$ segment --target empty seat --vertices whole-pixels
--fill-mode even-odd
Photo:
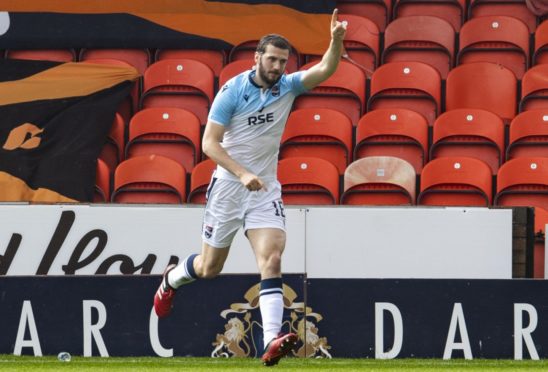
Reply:
[[[206,159],[196,165],[192,171],[190,179],[190,188],[188,196],[188,203],[197,204],[205,204],[207,200],[207,191],[213,174],[216,169],[217,165],[214,161],[210,159]]]
[[[337,0],[336,2],[339,12],[343,14],[350,14],[367,18],[373,21],[377,26],[381,33],[384,31],[391,19],[392,7],[392,1],[388,0]]]
[[[323,159],[310,157],[299,158],[298,156],[279,160],[278,167],[278,179],[282,188],[282,197],[285,205],[327,205],[338,204],[339,196],[339,174],[337,168],[328,161]]]
[[[548,63],[548,22],[545,21],[539,25],[535,32],[534,39],[534,51],[532,59],[532,65]]]
[[[114,189],[111,198],[111,202],[124,203],[144,203],[177,204],[182,203],[186,201],[186,172],[184,168],[174,160],[157,155],[151,155],[147,156],[140,156],[128,159],[119,164],[115,171],[114,178]]]
[[[445,20],[452,26],[454,31],[458,32],[464,22],[466,15],[466,0],[395,0],[393,14],[395,19],[411,16],[434,16]]]
[[[126,148],[126,158],[144,155],[157,154],[175,160],[189,172],[201,159],[200,133],[201,127],[199,120],[192,112],[183,109],[173,108],[148,108],[140,111],[134,115],[130,122],[128,140]]]
[[[507,125],[512,120],[516,113],[517,103],[517,80],[513,72],[503,66],[487,62],[477,62],[458,66],[451,70],[448,76],[446,84],[446,111],[462,108],[476,108],[490,111],[498,115]]]
[[[412,165],[416,174],[420,174],[424,165],[428,160],[428,123],[422,115],[412,110],[395,108],[379,109],[366,113],[360,120],[356,129],[356,144],[354,150],[354,160],[366,157],[377,156],[390,156],[403,159]]]
[[[76,61],[76,52],[72,49],[24,49],[20,50],[12,49],[7,49],[4,54],[7,59],[41,60],[61,62],[72,62]]]
[[[431,160],[424,166],[420,182],[420,192],[417,198],[417,205],[446,206],[478,206],[485,207],[491,205],[492,195],[492,177],[491,170],[487,164],[480,160],[472,158],[462,157],[445,157]]]
[[[528,28],[529,33],[534,33],[537,26],[537,17],[528,9],[525,0],[469,0],[468,19],[472,19],[477,17],[490,16],[494,15],[499,16],[510,16],[521,20]]]
[[[498,170],[504,159],[504,135],[505,127],[503,121],[496,115],[488,111],[480,109],[457,109],[448,111],[439,116],[434,124],[432,144],[430,148],[430,159],[442,157],[472,157],[483,161],[489,165],[493,175],[496,175]]]
[[[539,64],[529,69],[523,76],[521,87],[521,97],[519,105],[519,110],[520,112],[533,109],[548,109],[548,82],[547,78],[548,74],[548,64]]]
[[[378,65],[380,58],[380,53],[379,49],[380,43],[380,33],[378,27],[374,22],[367,18],[359,16],[346,14],[339,14],[338,19],[342,22],[347,22],[347,30],[345,36],[343,58],[348,61],[363,69],[369,78]],[[306,55],[306,62],[318,61],[323,57],[320,55]]]
[[[94,203],[105,203],[110,201],[110,194],[111,182],[110,184],[111,176],[111,172],[107,164],[101,159],[97,159],[96,178],[94,189],[94,193],[93,200]]]
[[[214,73],[208,66],[201,62],[188,59],[169,59],[156,62],[149,66],[144,74],[144,85],[143,92],[140,103],[140,108],[159,107],[174,107],[188,110],[197,115],[203,126],[207,121],[207,117],[214,93]]]
[[[110,170],[113,171],[120,162],[124,159],[125,137],[125,125],[124,120],[120,114],[116,113],[112,126],[106,139],[106,142],[103,146],[99,158],[104,161]]]
[[[229,63],[223,67],[219,75],[219,86],[220,88],[224,86],[228,80],[237,75],[245,71],[250,70],[255,66],[255,61],[252,59],[245,59],[239,60]]]
[[[540,207],[548,210],[548,158],[536,157],[524,157],[512,159],[507,161],[501,166],[497,175],[497,192],[495,196],[494,204],[502,206],[521,206]]]
[[[529,33],[526,25],[518,19],[506,16],[484,16],[469,20],[463,26],[459,34],[459,45],[460,49],[457,55],[456,65],[474,62],[490,62],[500,64],[508,68],[520,79],[528,68],[529,54]]]
[[[509,133],[509,141],[506,153],[506,161],[518,157],[548,157],[548,109],[536,109],[522,112],[515,117],[510,124]]]
[[[79,57],[79,61],[84,61],[98,59],[114,59],[124,61],[137,69],[142,75],[151,62],[150,52],[146,49],[126,49],[122,48],[100,49],[88,49],[84,48],[80,50]]]
[[[384,50],[382,56],[382,63],[401,61],[414,61],[426,63],[437,69],[442,79],[446,79],[449,70],[453,67],[455,39],[455,32],[452,26],[445,20],[437,17],[420,15],[422,16],[408,16],[396,19],[387,26],[384,36]]]
[[[297,97],[294,103],[294,109],[309,108],[328,108],[338,110],[346,114],[355,126],[364,111],[365,103],[365,99],[366,76],[364,71],[358,67],[346,61],[341,61],[335,73],[329,78],[313,89]],[[300,70],[306,70],[316,64],[316,62],[306,64]]]
[[[381,108],[406,108],[420,113],[426,118],[430,126],[433,125],[434,121],[441,109],[441,78],[439,72],[433,67],[421,62],[407,62],[393,62],[382,65],[375,71],[371,79],[371,87],[370,96],[367,105],[367,111],[375,110]]]
[[[344,191],[341,197],[341,204],[350,205],[413,205],[415,201],[416,176],[413,166],[404,160],[399,158],[387,156],[373,156],[357,160],[350,164],[346,170],[344,176]]]
[[[306,109],[298,109],[290,113],[281,140],[280,155],[280,159],[297,156],[298,157],[318,157],[329,161],[336,166],[341,176],[352,159],[352,124],[349,118],[341,112],[330,109],[314,108],[308,108]]]
[[[230,51],[228,57],[228,63],[243,59],[245,60],[254,59],[255,54],[258,40],[249,40],[234,46]],[[298,71],[300,64],[301,57],[298,51],[292,47],[286,67],[286,69],[289,73]]]
[[[204,63],[210,67],[217,78],[226,63],[227,57],[226,52],[223,50],[190,49],[158,49],[155,54],[155,61],[170,59],[190,59],[199,61]]]

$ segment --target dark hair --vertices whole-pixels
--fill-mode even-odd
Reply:
[[[277,48],[288,50],[291,54],[291,46],[286,38],[280,35],[276,34],[269,34],[264,36],[263,36],[257,45],[256,52],[261,53],[265,52],[268,45],[271,45]]]

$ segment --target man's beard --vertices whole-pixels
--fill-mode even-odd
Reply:
[[[262,63],[262,59],[261,61],[260,59],[258,67],[257,72],[262,81],[266,83],[270,87],[274,85],[278,80],[280,76],[279,74],[273,79],[269,77]]]

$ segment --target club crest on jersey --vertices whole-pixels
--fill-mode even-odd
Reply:
[[[280,89],[279,85],[276,85],[272,87],[271,92],[272,96],[274,97],[278,97],[280,94]]]
[[[261,114],[254,116],[252,116],[248,117],[248,125],[251,126],[260,125],[265,123],[269,123],[274,121],[274,113],[270,112],[272,113]]]
[[[211,238],[213,231],[213,226],[208,225],[204,225],[203,229],[203,233],[206,238]]]

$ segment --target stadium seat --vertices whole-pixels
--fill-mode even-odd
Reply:
[[[466,0],[395,0],[394,5],[393,16],[394,20],[405,17],[412,16],[430,16],[437,17],[446,21],[452,26],[455,32],[459,32],[460,29],[466,17]]]
[[[480,109],[454,109],[456,110],[447,111],[438,117],[434,124],[432,144],[430,148],[430,159],[445,157],[472,157],[483,161],[488,164],[493,175],[496,175],[500,165],[504,162],[504,135],[505,127],[503,121],[496,115],[488,111]]]
[[[159,107],[173,107],[185,109],[194,113],[199,119],[202,126],[206,124],[210,106],[213,100],[214,90],[214,72],[205,64],[198,61],[187,59],[166,59],[154,63],[148,67],[144,74],[144,85],[143,92],[140,103],[140,108]]]
[[[155,55],[155,61],[158,61],[168,59],[190,59],[199,61],[209,66],[212,70],[218,79],[219,75],[227,60],[227,53],[223,50],[190,49],[157,49]]]
[[[359,16],[346,14],[339,14],[338,19],[342,22],[347,21],[347,30],[345,35],[344,44],[345,51],[343,53],[343,59],[363,69],[363,70],[369,78],[378,65],[380,58],[380,33],[377,26],[374,22],[367,18]],[[318,61],[323,57],[320,55],[306,55],[306,63]]]
[[[211,180],[213,172],[216,170],[217,164],[210,159],[206,159],[196,165],[192,171],[190,179],[190,189],[188,197],[188,203],[197,204],[205,204],[206,202],[207,190]]]
[[[519,112],[534,109],[548,109],[548,82],[546,77],[548,76],[548,64],[539,64],[529,69],[523,76],[521,87],[521,97],[519,105]]]
[[[546,229],[545,227],[548,223],[548,210],[540,207],[536,207],[534,212],[535,216],[534,230],[535,234],[534,255],[534,278],[543,279],[545,278],[545,249]]]
[[[323,159],[311,157],[291,157],[279,161],[278,166],[278,179],[282,188],[282,197],[285,205],[329,205],[338,204],[339,196],[339,173],[336,167],[328,161]]]
[[[438,70],[442,79],[446,79],[449,70],[453,67],[455,39],[455,32],[452,26],[445,20],[437,17],[420,15],[422,16],[408,16],[395,19],[387,26],[384,36],[384,50],[382,54],[382,63],[412,61],[427,63]]]
[[[23,49],[19,50],[13,49],[5,50],[4,55],[6,59],[13,59],[36,60],[44,60],[60,62],[73,62],[77,60],[77,56],[74,49]]]
[[[521,157],[544,157],[548,158],[548,109],[536,109],[522,112],[515,117],[510,124],[509,131],[509,139],[506,154],[506,160]]]
[[[291,157],[318,157],[329,161],[336,166],[341,176],[352,159],[352,135],[353,129],[351,121],[347,116],[340,112],[332,109],[312,108],[298,109],[290,113],[281,140],[280,155],[280,159]]]
[[[366,76],[363,70],[347,61],[341,61],[335,73],[329,78],[313,89],[297,97],[294,104],[294,109],[311,108],[328,108],[338,110],[346,114],[355,126],[364,111],[365,103]],[[316,64],[316,62],[311,62],[302,67],[301,70],[306,70]]]
[[[191,171],[201,158],[200,134],[201,126],[198,118],[190,111],[177,108],[160,108],[156,107],[141,110],[133,116],[129,125],[128,142],[126,148],[126,158],[144,155],[157,154],[175,160],[184,167],[187,172]]]
[[[404,160],[399,158],[388,156],[373,156],[360,159],[355,161],[349,165],[344,174],[344,191],[341,197],[340,203],[346,205],[412,205],[415,203],[416,183],[416,176],[413,166]]]
[[[350,14],[367,18],[373,21],[377,26],[380,32],[383,33],[391,19],[392,7],[392,0],[336,0],[336,6],[341,14]]]
[[[84,48],[80,50],[79,57],[79,61],[86,61],[92,59],[112,59],[124,61],[137,69],[142,76],[146,69],[150,64],[151,60],[150,52],[146,49],[125,49],[121,48],[115,49],[88,49]]]
[[[535,32],[534,39],[534,50],[532,60],[532,65],[543,64],[548,63],[548,21],[545,21],[539,25]]]
[[[254,60],[255,53],[258,42],[258,40],[249,40],[234,46],[230,51],[228,57],[228,63],[233,62],[239,60],[246,60],[250,59]],[[286,66],[286,70],[291,73],[298,71],[301,62],[301,58],[300,54],[293,46]]]
[[[540,207],[548,210],[548,158],[538,157],[524,157],[512,159],[507,161],[501,166],[497,175],[497,192],[495,196],[494,204],[500,206],[521,206]]]
[[[433,67],[421,62],[404,62],[393,62],[382,65],[375,71],[371,79],[371,87],[369,99],[367,103],[367,112],[381,108],[406,108],[417,112],[423,115],[427,120],[430,126],[433,125],[435,119],[441,111],[441,78],[439,72]]]
[[[373,110],[367,113],[361,118],[356,129],[356,144],[354,150],[354,161],[364,157],[379,156],[390,156],[400,158],[412,165],[416,174],[420,174],[424,165],[428,160],[428,123],[422,115],[412,110],[395,108]]]
[[[106,140],[106,142],[102,148],[99,158],[106,164],[112,172],[120,162],[124,159],[125,137],[125,125],[124,120],[120,114],[116,112],[116,115]]]
[[[94,189],[93,203],[105,203],[110,201],[110,188],[111,172],[107,164],[101,159],[97,159],[96,179]]]
[[[491,170],[487,164],[480,160],[466,157],[444,157],[431,160],[425,166],[421,175],[420,184],[420,192],[417,198],[417,205],[444,206],[475,206],[486,207],[491,204],[492,194],[492,177]]]
[[[470,0],[469,3],[468,14],[467,19],[473,19],[479,17],[496,15],[494,16],[510,16],[521,20],[528,28],[529,33],[533,34],[535,32],[537,25],[537,17],[528,9],[524,0]]]
[[[446,81],[446,111],[462,108],[474,108],[487,110],[496,114],[508,125],[516,114],[517,104],[517,89],[518,85],[517,80],[513,72],[503,66],[487,62],[476,62],[458,66],[451,70]]]
[[[255,61],[252,59],[245,59],[247,60],[242,59],[229,63],[223,67],[219,75],[219,88],[222,88],[228,80],[237,75],[245,71],[250,70],[255,66]]]
[[[456,61],[457,65],[474,62],[490,62],[500,64],[511,70],[519,81],[529,66],[529,34],[527,26],[518,19],[506,16],[484,16],[469,20],[463,25],[459,34],[459,45],[460,49],[457,54]]]
[[[174,160],[157,155],[149,155],[147,156],[139,156],[128,159],[119,164],[114,173],[114,189],[111,198],[111,202],[122,203],[147,203],[170,204],[179,204],[186,201],[186,171],[181,165]]]

